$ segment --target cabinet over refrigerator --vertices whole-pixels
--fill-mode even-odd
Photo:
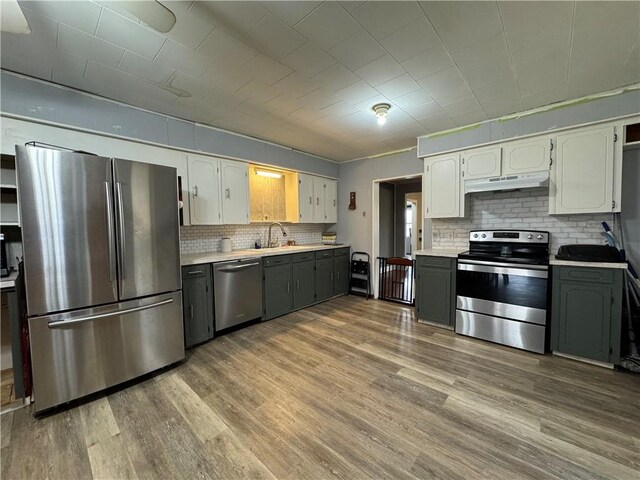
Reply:
[[[52,407],[126,381],[184,359],[176,170],[169,167],[30,146],[17,146],[16,156],[22,229],[25,281],[36,413]]]

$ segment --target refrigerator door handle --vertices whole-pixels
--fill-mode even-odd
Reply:
[[[124,210],[122,192],[122,185],[120,182],[116,182],[116,196],[118,212],[119,236],[119,268],[120,278],[124,279],[126,275],[125,261],[126,257],[125,252],[125,231]]]
[[[109,274],[109,278],[112,283],[115,279],[116,275],[115,270],[115,258],[116,254],[115,249],[115,237],[114,226],[115,224],[112,195],[111,184],[110,182],[104,182],[106,203],[107,223],[108,246]]]
[[[118,310],[111,312],[104,313],[86,316],[70,320],[53,321],[48,323],[48,327],[51,329],[56,328],[60,328],[71,325],[92,321],[98,319],[127,314],[157,307],[168,304],[173,302],[173,298],[168,298],[168,299],[158,302],[152,304],[135,307],[123,310]]]

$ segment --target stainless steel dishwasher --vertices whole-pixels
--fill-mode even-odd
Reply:
[[[261,259],[242,259],[214,264],[214,298],[215,320],[215,330],[216,332],[262,317],[262,276]]]

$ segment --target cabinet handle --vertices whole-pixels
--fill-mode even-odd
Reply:
[[[198,197],[198,187],[196,184],[193,189],[193,195],[194,197]]]
[[[333,282],[334,278],[334,276],[332,272],[330,275],[330,281]]]
[[[312,196],[310,196],[309,199],[309,204],[312,205]]]
[[[334,198],[333,203],[334,208],[336,205],[336,201]]]
[[[336,272],[336,278],[339,279],[340,279],[340,276],[339,272]]]
[[[319,204],[319,197],[316,197],[317,202],[316,203],[318,206]]]
[[[194,309],[193,305],[190,305],[189,310],[190,308],[190,319],[193,319],[194,317]]]
[[[298,280],[296,280],[296,289],[299,290],[300,290],[300,281]]]
[[[196,275],[201,274],[204,272],[201,270],[197,270],[193,271],[189,271],[188,274],[189,275]]]
[[[287,293],[290,293],[290,282],[287,282]]]
[[[230,188],[227,187],[225,190],[225,197],[228,199],[230,199]]]

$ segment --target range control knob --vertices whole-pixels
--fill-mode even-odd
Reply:
[[[486,234],[484,233],[480,236],[482,236],[482,238],[486,238]]]
[[[478,238],[478,234],[476,233],[474,233],[473,236],[474,238]]]
[[[527,237],[529,239],[533,239],[533,235],[532,234],[528,234]]]
[[[542,234],[539,234],[537,237],[537,239],[542,240],[544,238]]]

